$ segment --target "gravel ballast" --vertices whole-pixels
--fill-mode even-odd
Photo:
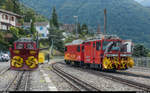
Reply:
[[[79,70],[66,65],[60,64],[57,65],[61,67],[60,68],[67,72],[68,73],[77,77],[80,79],[81,79],[89,83],[94,86],[98,87],[99,88],[103,91],[139,91],[139,89],[136,89],[132,87],[126,86],[128,85],[121,84],[117,82],[112,81],[108,79],[106,79],[103,77],[98,76],[93,74],[91,74],[87,72],[81,71]]]
[[[53,83],[55,87],[56,85],[57,90],[60,91],[76,91],[74,87],[69,84],[63,79],[57,75],[57,74],[52,71],[52,67],[50,65],[46,64],[45,64],[41,66],[41,69],[45,71],[46,74],[48,74],[48,76],[51,80]],[[57,62],[60,61],[60,60],[55,61],[57,60],[52,60],[51,63]],[[62,60],[61,59],[61,61],[62,61]]]

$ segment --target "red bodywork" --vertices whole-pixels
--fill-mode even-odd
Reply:
[[[99,65],[102,64],[103,59],[106,55],[107,57],[107,54],[116,54],[120,60],[121,56],[119,55],[124,54],[132,54],[128,52],[122,52],[119,50],[120,51],[112,50],[106,53],[105,52],[104,54],[106,45],[111,42],[121,42],[122,44],[123,40],[117,39],[102,39],[100,40],[96,40],[84,42],[82,44],[74,45],[66,45],[67,50],[65,52],[65,59],[66,61],[70,60],[68,61],[79,62],[84,62],[86,64],[95,64]],[[78,48],[76,47],[80,46],[80,52],[76,50],[78,50]],[[108,43],[106,44],[104,43]]]
[[[32,69],[28,67],[25,63],[25,62],[29,56],[34,56],[37,60],[38,58],[39,49],[36,48],[36,43],[34,42],[15,42],[14,45],[14,49],[10,48],[11,59],[13,59],[14,56],[21,56],[19,57],[23,58],[23,67],[19,68],[13,67],[11,63],[10,61],[10,63],[11,69],[14,70],[32,70],[38,68],[38,64],[35,68]],[[17,48],[17,44],[23,44],[23,48],[19,49]],[[33,46],[33,48],[32,49],[28,49],[27,46],[28,44],[32,44]],[[36,53],[32,54],[31,55],[30,51],[36,51]],[[14,53],[14,51],[15,51],[17,50],[20,52],[18,53]]]
[[[78,45],[70,45],[66,46],[67,50],[65,53],[65,55],[67,55],[66,59],[68,59],[72,61],[76,61],[80,62],[84,60],[83,57],[82,44]]]

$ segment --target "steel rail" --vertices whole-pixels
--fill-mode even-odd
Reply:
[[[104,77],[113,81],[117,81],[118,82],[132,87],[143,90],[144,91],[150,91],[150,86],[148,85],[137,82],[125,79],[124,79],[120,77],[115,76],[101,72],[99,72],[99,75]],[[95,74],[96,74],[96,73],[95,72]]]
[[[125,75],[129,76],[138,77],[150,79],[150,75],[142,74],[140,74],[136,72],[124,71],[126,72],[118,71],[114,73],[116,74]]]
[[[25,83],[25,89],[23,90],[27,91],[28,87],[29,80],[30,76],[30,72],[27,72],[27,77]]]
[[[55,72],[60,74],[62,74],[58,76],[60,76],[64,78],[65,78],[66,81],[70,83],[70,81],[74,81],[70,84],[72,85],[76,88],[81,91],[101,91],[101,90],[93,86],[92,86],[89,84],[79,79],[74,76],[72,76],[72,75],[65,72],[57,66],[56,66],[55,62],[53,65],[52,63],[52,68],[53,68]]]
[[[14,82],[17,78],[19,74],[19,72],[17,72],[17,73],[13,79],[12,78],[11,82],[9,82],[7,86],[2,92],[4,93],[9,91],[9,89]]]
[[[10,70],[10,67],[8,67],[6,68],[0,72],[0,75],[2,75],[9,70]]]
[[[87,69],[86,70],[82,68],[75,68],[82,71],[87,72],[91,74],[99,76],[104,77],[110,80],[124,84],[135,88],[140,89],[144,91],[150,91],[150,85],[143,84],[138,82],[133,81],[121,78],[121,77],[111,75],[111,74],[104,72],[97,71],[93,70]],[[60,64],[64,64],[65,63],[59,62]]]

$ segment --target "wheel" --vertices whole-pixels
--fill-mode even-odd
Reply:
[[[69,65],[70,65],[70,61],[66,61],[66,64]]]
[[[84,65],[85,64],[81,61],[79,64],[80,67],[83,67]]]
[[[101,71],[103,70],[103,68],[102,64],[100,64],[98,69]]]
[[[68,61],[66,60],[65,59],[65,63],[68,64]]]

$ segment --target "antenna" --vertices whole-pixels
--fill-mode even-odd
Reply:
[[[106,30],[107,22],[107,11],[105,7],[104,12],[104,36],[106,34]]]

